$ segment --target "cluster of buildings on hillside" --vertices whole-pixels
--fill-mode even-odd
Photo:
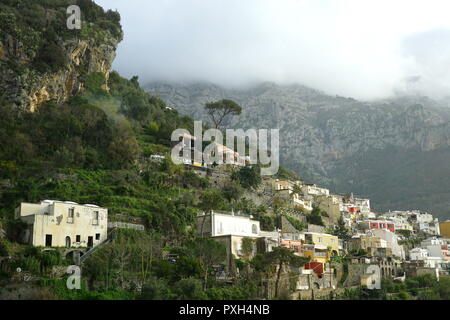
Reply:
[[[267,176],[266,180],[268,180],[276,195],[291,203],[294,208],[308,212],[312,211],[314,205],[325,211],[335,222],[342,214],[346,223],[350,227],[353,221],[360,217],[373,218],[377,217],[371,210],[369,199],[359,198],[353,196],[353,194],[339,195],[330,193],[329,189],[324,188],[313,184],[304,184],[302,181],[274,180]]]
[[[322,232],[300,231],[296,230],[284,216],[281,228],[274,231],[263,231],[260,227],[260,222],[248,216],[233,212],[217,212],[199,214],[197,218],[197,231],[199,236],[212,238],[224,244],[227,249],[227,259],[223,266],[225,272],[233,276],[240,273],[235,264],[235,259],[250,258],[257,254],[272,251],[274,247],[284,247],[290,249],[296,255],[309,258],[309,262],[300,269],[299,282],[303,276],[313,277],[313,281],[309,280],[304,283],[316,283],[319,288],[330,288],[336,286],[336,273],[331,263],[334,257],[352,254],[351,264],[360,268],[351,268],[353,273],[359,272],[358,283],[351,284],[364,284],[368,281],[374,281],[371,271],[374,265],[379,269],[379,277],[390,277],[394,279],[428,273],[435,275],[449,274],[450,268],[450,256],[448,250],[449,239],[430,234],[416,247],[411,247],[403,244],[404,236],[396,231],[394,223],[387,220],[363,220],[355,226],[356,231],[348,240],[340,239],[336,236]],[[244,238],[252,239],[253,247],[249,257],[249,253],[243,250]],[[312,289],[303,285],[302,289]]]
[[[374,265],[378,268],[380,277],[385,276],[402,279],[406,276],[428,273],[437,275],[450,273],[450,264],[448,245],[450,238],[450,221],[441,223],[429,213],[417,211],[393,211],[382,214],[376,214],[371,209],[369,199],[359,198],[350,195],[333,195],[328,189],[313,185],[304,184],[300,181],[289,181],[266,178],[266,187],[271,188],[275,195],[284,199],[297,211],[308,214],[315,206],[327,213],[331,225],[335,224],[341,216],[350,234],[347,239],[340,239],[336,236],[326,233],[323,227],[309,225],[306,231],[297,231],[283,215],[281,229],[268,232],[260,230],[260,224],[250,216],[245,216],[232,212],[218,212],[204,213],[198,216],[199,235],[213,238],[225,244],[228,254],[226,270],[233,273],[233,263],[234,259],[243,257],[242,246],[242,238],[252,238],[254,245],[253,254],[270,251],[277,246],[289,248],[297,255],[310,258],[310,262],[302,268],[301,273],[314,273],[318,279],[328,276],[332,280],[334,271],[330,264],[332,257],[350,253],[353,257],[352,264],[361,266],[365,264],[359,277],[360,285],[375,281],[372,274]],[[325,281],[331,283],[328,287],[332,286],[333,281]],[[416,239],[423,239],[419,244]],[[353,269],[356,273],[359,269]]]
[[[175,148],[175,146],[179,145],[180,157],[183,163],[183,164],[196,167],[203,168],[207,168],[213,165],[208,163],[204,157],[202,150],[196,149],[195,145],[197,137],[186,133],[180,136],[180,141],[173,142],[172,144]],[[212,142],[210,145],[211,148],[214,148],[217,153],[222,155],[222,159],[216,164],[225,164],[237,166],[247,166],[250,162],[250,157],[242,155],[240,153],[233,150],[224,145],[217,142]]]
[[[357,279],[349,280],[349,284],[364,284],[380,280],[372,279],[378,274],[373,272],[374,267],[378,268],[380,277],[386,276],[394,278],[426,273],[439,274],[450,274],[450,256],[448,248],[450,241],[450,221],[440,222],[430,214],[418,211],[393,211],[382,214],[372,212],[369,199],[359,198],[349,195],[332,195],[329,190],[315,185],[304,184],[300,181],[289,181],[265,178],[265,188],[270,188],[273,196],[283,198],[291,207],[293,213],[282,213],[280,218],[281,224],[280,228],[275,230],[262,230],[260,223],[250,215],[244,215],[239,212],[220,212],[214,211],[198,214],[196,224],[197,232],[200,237],[209,237],[224,244],[227,250],[227,258],[218,270],[230,277],[234,277],[240,274],[235,262],[239,258],[250,258],[259,253],[270,252],[276,247],[284,247],[290,249],[296,255],[309,258],[309,262],[299,269],[299,289],[311,289],[312,283],[318,288],[331,288],[337,285],[336,273],[331,264],[334,257],[352,254],[351,264],[360,267],[352,269],[354,273],[360,273]],[[108,239],[108,230],[119,228],[144,229],[143,225],[123,222],[108,222],[108,210],[95,205],[87,204],[83,205],[66,201],[45,200],[37,204],[23,203],[16,209],[15,216],[27,225],[21,241],[36,246],[74,248],[89,248],[98,246]],[[320,208],[327,216],[329,226],[335,226],[340,218],[349,232],[345,239],[340,239],[322,226],[308,225],[303,217],[312,211],[314,207]],[[301,219],[308,226],[303,230],[298,230],[294,227],[290,218]],[[252,247],[251,252],[244,252],[243,243],[246,238],[251,239]]]

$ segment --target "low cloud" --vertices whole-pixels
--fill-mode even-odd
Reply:
[[[362,99],[385,98],[397,92],[410,90],[435,97],[446,95],[450,88],[450,20],[448,16],[450,5],[448,1],[381,0],[376,2],[353,0],[334,1],[330,0],[244,0],[164,0],[156,1],[134,0],[99,0],[98,3],[106,8],[119,9],[126,37],[120,46],[114,67],[126,76],[139,75],[142,83],[154,81],[173,81],[177,82],[206,81],[229,87],[241,87],[264,81],[271,81],[283,84],[299,83],[334,94]]]

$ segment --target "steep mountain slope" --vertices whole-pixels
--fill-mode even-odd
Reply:
[[[110,68],[115,57],[115,50],[123,35],[119,21],[121,16],[116,12],[110,11],[104,12],[102,8],[91,1],[82,0],[72,1],[67,0],[38,2],[31,0],[5,1],[0,4],[0,74],[1,102],[15,105],[25,110],[35,111],[41,104],[51,100],[60,103],[67,101],[70,97],[82,91],[89,74],[96,72],[103,73],[107,80]],[[69,30],[66,23],[67,17],[66,8],[74,3],[80,7],[84,20],[82,30]]]
[[[307,181],[324,184],[337,192],[353,192],[373,199],[373,206],[378,210],[417,208],[430,211],[438,216],[450,218],[450,181],[449,177],[450,149],[450,109],[426,97],[401,97],[375,102],[363,102],[350,98],[334,97],[303,86],[279,86],[269,83],[242,90],[229,90],[209,84],[176,85],[155,83],[148,86],[148,91],[160,97],[181,112],[198,118],[207,119],[203,109],[205,102],[226,98],[234,99],[242,105],[244,110],[242,115],[231,120],[229,127],[280,128],[281,163],[297,171]]]

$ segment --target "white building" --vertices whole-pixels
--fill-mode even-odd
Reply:
[[[439,224],[438,222],[421,222],[417,225],[419,225],[419,230],[428,234],[437,235],[441,234],[440,233]]]
[[[411,262],[412,261],[422,261],[428,258],[428,252],[426,249],[420,248],[415,248],[411,250],[410,250],[409,254]]]
[[[316,196],[322,195],[329,196],[329,189],[318,187],[318,186],[314,184],[315,185],[303,185],[301,189],[302,189],[302,191],[305,195]]]
[[[357,207],[359,207],[362,213],[368,213],[371,211],[370,204],[370,200],[368,199],[358,198],[354,198],[354,205]]]
[[[438,245],[444,245],[445,243],[445,241],[439,238],[435,237],[429,237],[421,242],[421,247],[424,247]]]
[[[293,188],[295,184],[294,182],[282,180],[276,179],[277,180],[273,181],[273,186],[274,190],[278,191],[281,190],[293,190]]]
[[[429,252],[427,249],[419,248],[415,248],[410,251],[410,260],[413,261],[423,261],[424,265],[424,267],[431,268],[435,268],[440,270],[442,268],[441,264],[443,263],[443,258],[435,256],[430,256]]]
[[[398,257],[401,259],[405,259],[405,252],[403,246],[398,244],[399,238],[396,234],[388,230],[382,229],[374,229],[367,231],[367,234],[376,237],[380,238],[386,241],[387,241],[387,243],[388,247],[392,249],[392,253],[393,255]]]
[[[263,243],[265,251],[271,251],[274,247],[279,245],[279,232],[265,232],[260,230],[260,222],[252,219],[252,216],[246,216],[229,212],[223,212],[213,211],[210,213],[202,213],[197,216],[197,232],[200,237],[210,237],[219,242],[223,243],[226,246],[227,256],[225,263],[226,270],[230,272],[233,268],[235,258],[244,258],[244,253],[242,248],[244,238],[250,238],[253,242],[252,256],[257,253],[258,244]]]
[[[217,236],[229,235],[245,237],[258,237],[260,233],[260,221],[252,220],[251,216],[236,214],[233,212],[222,212],[214,211],[207,214],[203,213],[197,216],[197,231],[200,236],[216,237]]]
[[[405,216],[393,213],[389,212],[391,213],[386,213],[379,216],[392,221],[395,223],[395,231],[398,231],[403,230],[413,232],[414,230],[412,224],[409,222],[407,217]]]
[[[411,211],[390,211],[382,216],[390,217],[401,218],[411,224],[414,230],[418,232],[422,232],[433,235],[440,235],[439,223],[439,219],[433,217],[433,215],[426,212],[422,212],[417,210]],[[403,230],[410,230],[409,226],[403,225],[406,228]]]
[[[72,202],[66,202],[50,200],[46,200],[37,204],[23,203],[15,210],[15,217],[27,223],[28,227],[23,237],[24,242],[35,246],[56,247],[92,247],[97,245],[107,239],[108,214],[108,210],[95,205],[82,205]]]

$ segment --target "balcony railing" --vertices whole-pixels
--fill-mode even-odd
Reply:
[[[315,256],[318,257],[325,257],[328,255],[326,253],[322,252],[315,252]]]

